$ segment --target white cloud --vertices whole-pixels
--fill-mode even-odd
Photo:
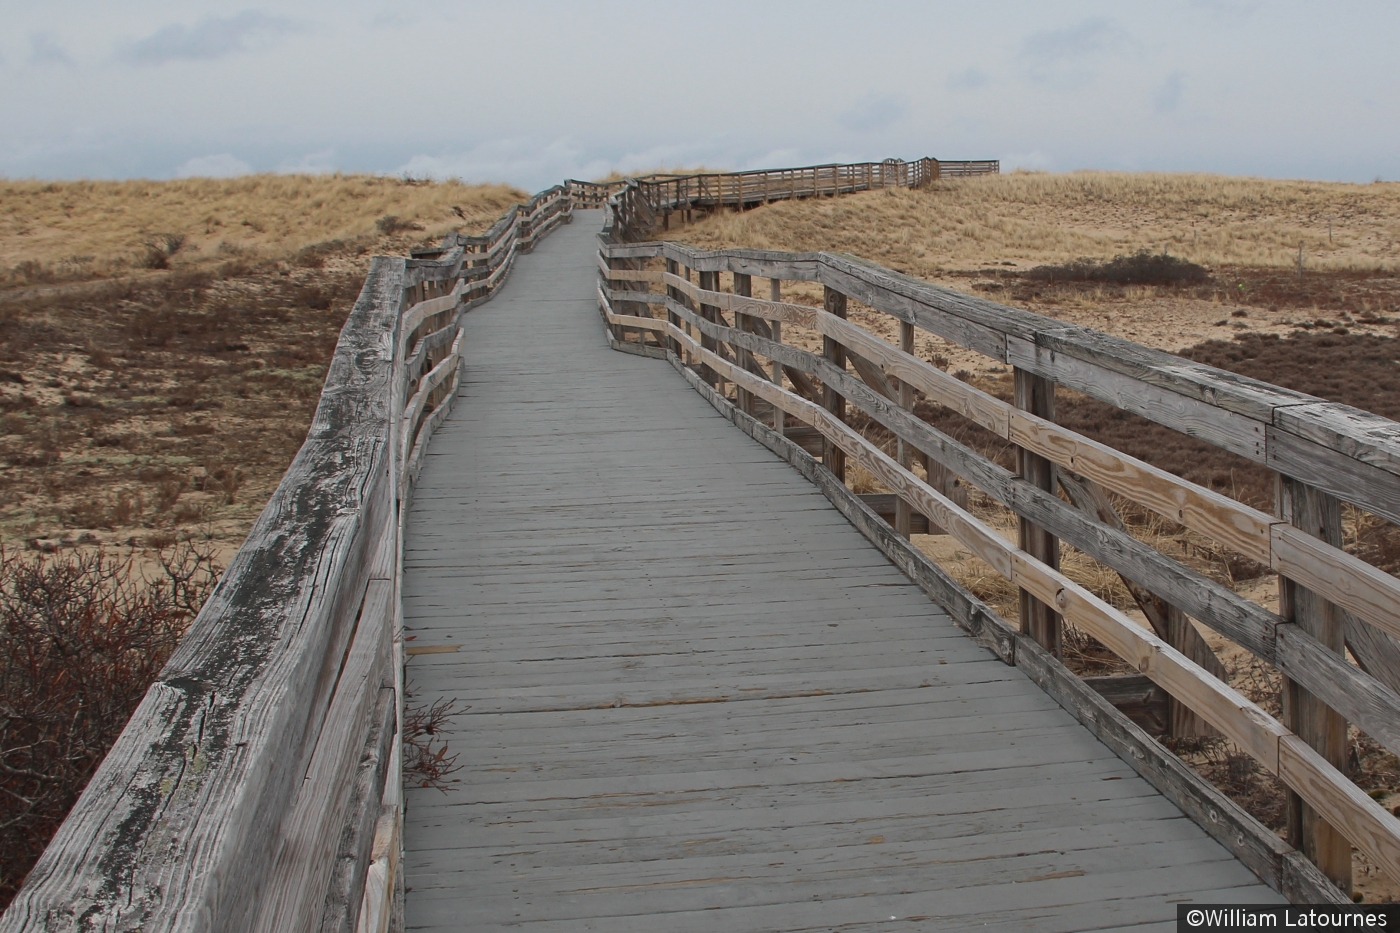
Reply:
[[[252,10],[246,10],[229,17],[208,17],[188,26],[181,23],[170,24],[143,38],[123,44],[118,50],[118,58],[132,65],[158,65],[177,60],[211,60],[247,50],[251,44],[300,30],[299,24],[285,17]]]
[[[838,117],[839,122],[848,129],[858,132],[867,132],[885,129],[900,121],[908,112],[908,99],[900,95],[886,94],[872,91],[863,96],[856,104]]]
[[[986,73],[975,67],[970,67],[962,71],[950,76],[946,83],[950,89],[959,90],[972,90],[984,87],[990,83],[991,79]]]
[[[1252,16],[1259,11],[1261,4],[1256,0],[1192,0],[1191,6],[1223,18],[1229,18],[1235,20],[1242,20]]]
[[[541,188],[556,184],[565,177],[591,178],[609,172],[607,163],[588,159],[576,145],[565,139],[546,141],[524,138],[503,138],[480,143],[465,151],[415,155],[395,169],[394,173],[416,177],[455,178],[474,183],[509,182]]]
[[[175,172],[176,178],[201,177],[225,178],[249,174],[254,171],[249,164],[228,153],[223,153],[192,158],[183,163]]]
[[[1069,27],[1038,31],[1024,39],[1019,55],[1027,76],[1037,83],[1066,86],[1077,86],[1088,82],[1093,76],[1092,61],[1105,54],[1132,44],[1132,40],[1124,30],[1107,17],[1091,17]]]
[[[1177,111],[1182,103],[1184,74],[1179,70],[1169,75],[1158,87],[1153,94],[1152,101],[1154,110],[1161,115]]]
[[[803,157],[799,149],[792,148],[782,148],[769,151],[762,155],[746,160],[741,170],[753,170],[795,167],[799,165]]]
[[[1018,170],[1041,171],[1050,171],[1053,166],[1053,160],[1047,153],[1037,150],[1026,153],[1016,153],[1004,156],[1000,160],[1000,167],[1002,172],[1009,172]]]
[[[57,64],[72,67],[75,63],[70,55],[56,40],[51,33],[39,32],[31,35],[31,49],[29,57],[30,64],[40,65]]]
[[[283,174],[324,174],[337,171],[339,167],[336,161],[334,149],[326,149],[304,154],[298,157],[285,159],[278,164],[276,171]]]

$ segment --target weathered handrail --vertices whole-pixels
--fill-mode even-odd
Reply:
[[[188,634],[146,696],[0,922],[0,932],[54,930],[387,930],[392,911],[402,822],[400,735],[403,715],[403,652],[399,588],[402,516],[428,437],[448,411],[458,382],[462,313],[493,295],[517,255],[571,215],[572,201],[561,185],[509,209],[484,237],[448,234],[441,246],[404,258],[376,257],[340,337],[308,438]]]
[[[956,620],[1008,662],[1022,666],[1104,737],[1109,710],[1055,660],[1062,617],[1094,636],[1175,699],[1177,723],[1220,731],[1282,779],[1311,817],[1295,820],[1293,839],[1339,887],[1349,888],[1351,843],[1389,873],[1400,877],[1400,823],[1345,776],[1346,720],[1400,753],[1400,676],[1379,662],[1362,671],[1343,656],[1344,640],[1365,664],[1376,641],[1400,646],[1400,580],[1341,550],[1336,500],[1400,521],[1400,426],[1378,416],[1192,362],[1094,331],[941,288],[846,255],[742,250],[701,251],[673,242],[628,244],[629,230],[613,227],[601,244],[599,302],[615,348],[671,359],[719,409],[810,473],[863,530],[942,601]],[[1052,399],[1058,383],[1273,467],[1283,476],[1280,515],[1262,513],[1055,424]],[[1116,732],[1120,753],[1198,817],[1268,883],[1298,899],[1341,898],[1315,867],[1198,779],[1145,733],[1126,744]],[[1277,571],[1285,582],[1284,616],[1272,613],[1132,537],[1082,499],[1098,486],[1114,491]],[[954,537],[1022,591],[1021,625],[1011,627],[905,542],[916,521]],[[1182,612],[1242,645],[1284,674],[1290,712],[1282,724],[1221,681],[1219,664]],[[912,355],[916,327],[1014,367],[1017,389],[1015,404],[984,393]],[[1059,572],[1055,542],[1060,538],[1117,572],[1149,601],[1161,631],[1145,630]],[[1022,451],[1020,474],[1008,471],[913,415],[915,392],[1016,445]],[[973,485],[1021,517],[1021,546],[1012,545],[966,509],[962,484]],[[849,494],[841,481],[848,456],[893,493],[893,528]],[[848,296],[900,321],[899,347],[846,319]],[[846,425],[845,405],[856,407],[897,438],[894,458]],[[818,282],[825,290],[823,309],[781,301],[782,280]],[[808,432],[821,441],[822,470],[791,442]],[[824,345],[820,354],[793,344],[793,328]],[[770,299],[752,297],[754,275],[772,279]],[[1058,469],[1074,506],[1054,495]]]

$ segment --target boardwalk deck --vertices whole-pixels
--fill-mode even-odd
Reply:
[[[971,642],[798,474],[718,416],[669,366],[608,350],[592,299],[598,212],[582,212],[519,262],[502,294],[466,317],[466,377],[455,410],[434,436],[407,523],[404,619],[414,647],[444,648],[409,659],[414,703],[454,697],[464,709],[449,740],[464,767],[453,792],[410,791],[405,828],[408,929],[640,931],[896,929],[1007,930],[1174,929],[1175,901],[1278,902],[1268,889],[1018,672]]]

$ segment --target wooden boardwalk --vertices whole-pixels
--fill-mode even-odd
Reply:
[[[596,313],[594,253],[601,212],[581,212],[519,262],[501,295],[465,317],[465,379],[455,409],[433,438],[408,519],[404,577],[404,623],[415,651],[407,670],[415,704],[446,696],[460,703],[449,742],[464,766],[454,791],[411,790],[405,827],[408,930],[666,931],[887,929],[1018,930],[1174,929],[1176,901],[1280,902],[1279,898],[1022,675],[969,640],[796,472],[719,416],[668,364],[610,351]]]

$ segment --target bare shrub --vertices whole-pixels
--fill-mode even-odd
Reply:
[[[161,512],[169,511],[173,507],[185,490],[185,481],[181,478],[161,482],[157,488],[156,499],[157,509]]]
[[[403,734],[403,778],[405,785],[436,789],[446,792],[457,779],[449,779],[450,775],[462,769],[457,763],[458,754],[449,754],[449,745],[440,735],[449,718],[457,713],[457,701],[443,699],[428,705],[406,705],[404,711]],[[406,696],[411,697],[412,693],[407,691]]]
[[[1166,253],[1155,254],[1145,249],[1129,255],[1119,255],[1104,263],[1084,258],[1061,264],[1037,266],[1023,274],[1028,279],[1045,282],[1091,282],[1119,285],[1194,285],[1204,283],[1208,278],[1207,270],[1200,265]]]
[[[0,740],[0,907],[8,903],[164,664],[215,583],[219,572],[211,549],[190,545],[161,556],[158,579],[146,580],[131,563],[99,550],[60,557],[26,556],[0,548]]]
[[[207,463],[206,468],[206,476],[204,484],[204,492],[218,492],[223,494],[225,504],[233,505],[237,493],[247,476],[246,472],[240,467],[235,465],[218,463]]]
[[[375,221],[375,226],[380,234],[388,236],[407,231],[420,231],[425,229],[423,225],[394,215],[387,215],[382,216]]]
[[[148,269],[160,270],[169,268],[169,261],[185,242],[182,234],[162,234],[147,241],[145,245],[145,252],[140,262],[141,266]]]

